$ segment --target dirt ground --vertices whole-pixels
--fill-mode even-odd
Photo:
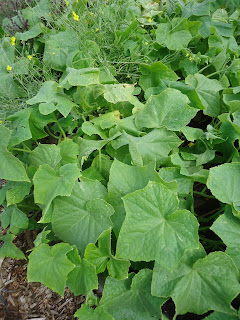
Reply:
[[[74,314],[84,301],[84,296],[75,297],[67,288],[63,298],[61,296],[39,283],[27,283],[27,265],[25,260],[18,260],[7,258],[1,263],[0,298],[0,320],[70,320],[75,319]]]

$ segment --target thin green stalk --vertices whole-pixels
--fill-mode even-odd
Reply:
[[[65,140],[66,139],[66,135],[63,129],[57,119],[56,118],[56,122],[61,132],[64,139]]]
[[[195,194],[206,198],[215,199],[216,199],[214,196],[208,195],[202,192],[194,191],[192,192]]]
[[[46,129],[49,135],[58,140],[59,138],[59,137],[53,134],[50,130],[48,126],[46,126]]]
[[[222,241],[220,240],[214,240],[206,238],[200,235],[200,239],[201,239],[207,242],[215,244],[222,244]]]
[[[206,66],[199,70],[198,73],[200,73],[206,69],[210,66],[212,65],[210,64]]]
[[[12,148],[12,150],[17,151],[30,153],[33,151],[25,149],[17,148]]]

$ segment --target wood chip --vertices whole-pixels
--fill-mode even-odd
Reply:
[[[8,297],[8,301],[14,306],[12,307],[16,307],[16,305],[12,297],[11,296],[10,294]]]

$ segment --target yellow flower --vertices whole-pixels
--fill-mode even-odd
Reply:
[[[12,69],[12,67],[8,65],[7,65],[6,69],[8,70],[6,71],[11,71]]]
[[[68,6],[69,2],[70,1],[66,0],[65,1],[66,6]]]
[[[28,55],[28,59],[31,60],[32,60],[32,55]]]
[[[16,38],[15,37],[11,37],[11,44],[14,46],[16,42]]]
[[[0,125],[2,122],[3,121],[0,121]]]
[[[145,42],[146,47],[148,44],[148,42]]]
[[[78,0],[76,0],[76,3],[78,3]]]
[[[53,55],[55,55],[55,52],[52,52]]]
[[[75,21],[79,21],[79,15],[77,15],[73,10],[72,14],[73,12],[73,18]]]
[[[99,28],[95,28],[97,29],[94,31],[98,32],[99,30]]]
[[[94,13],[92,12],[90,12],[90,16],[93,17],[94,15]]]
[[[150,19],[149,17],[148,22],[151,23],[152,21],[151,17]]]

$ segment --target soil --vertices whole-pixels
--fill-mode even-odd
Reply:
[[[84,301],[84,296],[75,297],[67,288],[63,298],[56,293],[39,283],[27,283],[27,264],[25,260],[18,260],[7,258],[3,261],[1,269],[2,279],[0,300],[0,320],[59,320],[75,319],[74,314]]]

